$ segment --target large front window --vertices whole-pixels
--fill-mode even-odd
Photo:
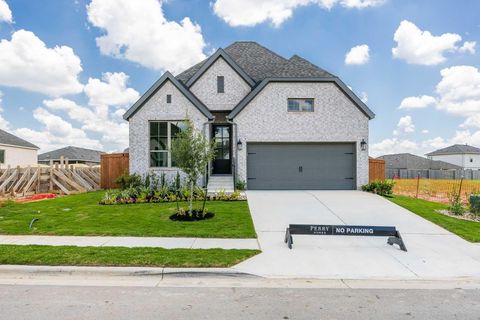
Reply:
[[[174,167],[176,162],[172,159],[170,149],[171,149],[172,141],[176,136],[177,134],[186,128],[186,123],[181,121],[175,122],[152,121],[150,124],[150,167]]]

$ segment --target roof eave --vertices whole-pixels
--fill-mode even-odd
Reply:
[[[187,89],[168,71],[166,71],[159,80],[154,83],[131,108],[127,110],[123,116],[123,119],[128,121],[157,91],[161,88],[166,81],[171,81],[174,85],[195,107],[210,120],[213,119],[213,116],[206,106],[192,93]]]

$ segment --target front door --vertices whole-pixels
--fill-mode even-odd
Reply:
[[[231,125],[213,125],[213,130],[212,134],[215,148],[215,155],[214,159],[212,163],[212,174],[231,174]]]

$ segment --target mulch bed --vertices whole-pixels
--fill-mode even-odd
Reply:
[[[192,211],[192,215],[186,214],[180,214],[176,213],[170,216],[170,219],[174,221],[184,221],[188,222],[205,220],[210,219],[214,217],[214,213],[210,212],[205,213],[204,215],[201,211],[193,210]]]
[[[480,215],[471,213],[470,212],[466,212],[461,215],[456,215],[451,212],[448,210],[436,210],[438,213],[451,217],[463,220],[473,221],[476,222],[480,222]]]

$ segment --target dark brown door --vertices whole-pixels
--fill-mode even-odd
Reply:
[[[212,164],[213,168],[213,174],[231,174],[231,126],[227,125],[213,125],[213,132],[212,134],[215,147],[215,157]]]

